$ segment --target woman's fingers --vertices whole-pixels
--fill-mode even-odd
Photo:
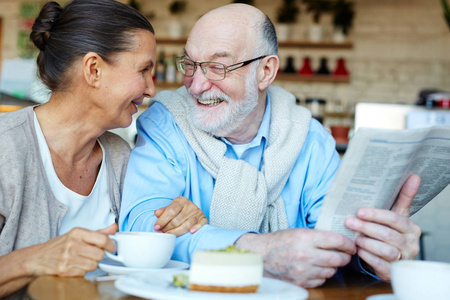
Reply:
[[[189,232],[194,233],[204,225],[208,223],[207,219],[201,210],[193,203],[185,197],[176,197],[170,205],[155,212],[156,216],[160,215],[155,225],[154,229],[161,232],[176,234],[178,236]]]

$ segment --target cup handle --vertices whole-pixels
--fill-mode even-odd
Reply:
[[[115,255],[107,251],[105,251],[105,255],[109,258],[115,261],[117,261],[123,263],[123,257],[118,255]],[[118,239],[117,237],[113,235],[109,235],[109,238],[114,241],[116,245],[116,249],[117,249],[117,245]]]

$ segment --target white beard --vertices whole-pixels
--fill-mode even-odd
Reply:
[[[256,80],[256,76],[254,72],[249,72],[246,78],[244,99],[240,100],[233,100],[225,93],[218,91],[208,91],[204,92],[199,95],[193,95],[188,88],[188,93],[192,96],[192,101],[189,101],[191,108],[191,115],[194,125],[199,129],[215,136],[222,137],[228,136],[238,128],[240,127],[245,119],[254,109],[258,103],[258,89]],[[211,109],[207,106],[199,106],[197,103],[197,99],[201,100],[214,100],[219,99],[227,102],[229,104],[219,104],[220,108],[215,107]],[[214,108],[214,112],[210,111]]]

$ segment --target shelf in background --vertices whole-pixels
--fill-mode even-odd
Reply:
[[[350,83],[350,77],[325,75],[302,76],[295,74],[278,74],[275,81],[292,82],[307,82],[330,83]],[[182,86],[184,83],[175,82],[155,81],[155,87],[165,89],[175,89]]]
[[[173,82],[159,81],[155,81],[154,83],[156,88],[169,89],[176,89],[182,86],[183,86],[183,82]]]
[[[335,42],[320,42],[298,41],[284,41],[284,42],[278,42],[279,48],[297,48],[320,49],[353,49],[353,43],[351,42],[333,43]],[[157,44],[174,44],[185,45],[187,38],[171,39],[173,38],[156,38]]]
[[[353,119],[354,117],[354,113],[348,112],[325,112],[325,118],[342,118]]]
[[[353,43],[351,42],[333,43],[335,42],[319,42],[299,41],[287,41],[283,42],[278,42],[279,48],[306,48],[313,49],[311,48],[318,49],[352,49],[353,47]]]
[[[176,44],[185,45],[187,40],[187,38],[181,38],[177,39],[169,38],[156,38],[156,43],[159,44]]]
[[[319,75],[303,76],[296,74],[285,74],[281,73],[276,76],[275,80],[284,81],[314,82],[331,83],[349,83],[350,81],[350,77],[348,76],[341,76],[323,75]]]

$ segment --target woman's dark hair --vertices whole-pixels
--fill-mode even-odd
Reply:
[[[101,56],[106,62],[112,63],[114,54],[130,50],[133,45],[133,33],[139,29],[147,30],[154,34],[154,29],[147,19],[136,10],[125,4],[112,0],[73,0],[63,8],[57,3],[53,1],[46,3],[42,8],[32,28],[30,39],[40,51],[37,60],[39,75],[44,84],[52,91],[59,91],[65,88],[66,77],[65,73],[75,60],[90,52],[94,52]]]

